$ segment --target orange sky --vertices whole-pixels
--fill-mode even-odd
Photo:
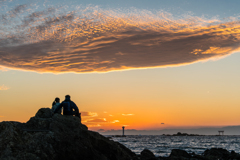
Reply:
[[[0,72],[1,79],[1,83],[9,89],[0,91],[1,96],[0,121],[18,121],[25,122],[36,113],[39,108],[46,107],[51,107],[51,104],[55,97],[59,97],[63,101],[66,94],[70,94],[73,100],[78,106],[80,111],[84,112],[82,118],[83,123],[89,126],[91,130],[106,129],[120,129],[124,125],[129,129],[156,129],[184,127],[220,126],[233,125],[239,125],[240,119],[240,103],[239,99],[240,93],[240,76],[238,68],[240,68],[238,61],[239,57],[239,52],[224,59],[178,67],[115,72],[96,74],[75,74],[71,73],[58,75],[47,73],[42,74],[31,72],[26,72],[10,70]]]

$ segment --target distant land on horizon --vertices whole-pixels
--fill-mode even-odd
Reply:
[[[125,135],[155,135],[172,134],[170,135],[175,134],[178,132],[190,134],[209,135],[217,135],[219,134],[218,131],[224,131],[224,135],[240,135],[240,125],[236,126],[232,126],[218,127],[206,127],[190,129],[171,129],[153,130],[141,130],[129,129],[125,129]],[[122,135],[122,130],[98,130],[98,132],[104,135]]]

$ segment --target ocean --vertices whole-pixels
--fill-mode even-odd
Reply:
[[[232,151],[232,150],[238,153],[240,153],[240,136],[185,136],[169,136],[149,135],[128,135],[130,136],[122,137],[112,137],[112,140],[116,141],[124,145],[128,148],[130,149],[137,154],[140,154],[143,149],[148,149],[153,152],[156,156],[169,156],[171,152],[172,149],[181,149],[186,151],[189,153],[195,152],[197,154],[202,154],[206,149],[215,148],[223,148],[229,150],[227,151]]]

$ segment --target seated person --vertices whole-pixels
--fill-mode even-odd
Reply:
[[[72,115],[72,116],[74,115],[80,118],[80,115],[79,110],[75,103],[74,102],[70,100],[70,96],[68,94],[67,96],[66,94],[65,99],[60,105],[58,105],[54,112],[55,113],[57,113],[59,109],[60,110],[63,106],[63,115]],[[74,112],[73,110],[74,108]]]
[[[52,110],[53,114],[56,109],[60,104],[60,100],[57,96],[52,104]],[[58,112],[55,112],[61,114],[62,110],[62,107],[59,111],[58,109]]]

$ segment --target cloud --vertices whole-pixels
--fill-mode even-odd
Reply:
[[[115,120],[110,123],[114,123],[121,122],[119,120]]]
[[[124,116],[133,116],[135,114],[121,114]]]
[[[4,23],[0,23],[0,65],[4,67],[41,72],[77,72],[81,73],[90,72],[104,72],[129,69],[161,67],[183,65],[204,61],[222,58],[240,49],[240,22],[237,17],[235,18],[220,20],[216,19],[206,19],[198,17],[172,17],[170,13],[133,9],[132,11],[118,10],[105,10],[95,6],[89,6],[85,7],[77,6],[75,10],[68,10],[64,7],[60,9],[54,8],[47,8],[41,11],[28,8],[31,5],[20,5],[10,10],[6,11],[6,14],[0,15],[1,19]]]
[[[27,5],[25,4],[21,5],[19,5],[14,8],[14,9],[9,12],[11,17],[14,17],[18,14],[24,11],[27,7]]]
[[[102,125],[98,124],[91,124],[86,126],[90,127],[100,127]]]
[[[86,122],[99,122],[97,123],[102,122],[107,122],[105,118],[98,118],[96,119],[86,120]]]
[[[5,71],[9,71],[9,69],[4,67],[1,67],[0,65],[0,71],[4,72]]]
[[[107,121],[106,118],[98,118],[94,119],[89,119],[82,122],[89,123],[116,123],[121,122],[119,120]]]
[[[98,114],[94,112],[81,112],[81,116],[87,116],[94,117],[98,116]]]
[[[0,85],[0,90],[6,90],[10,89],[10,88],[4,85],[2,85],[1,87]]]
[[[166,123],[161,123],[163,125]]]

